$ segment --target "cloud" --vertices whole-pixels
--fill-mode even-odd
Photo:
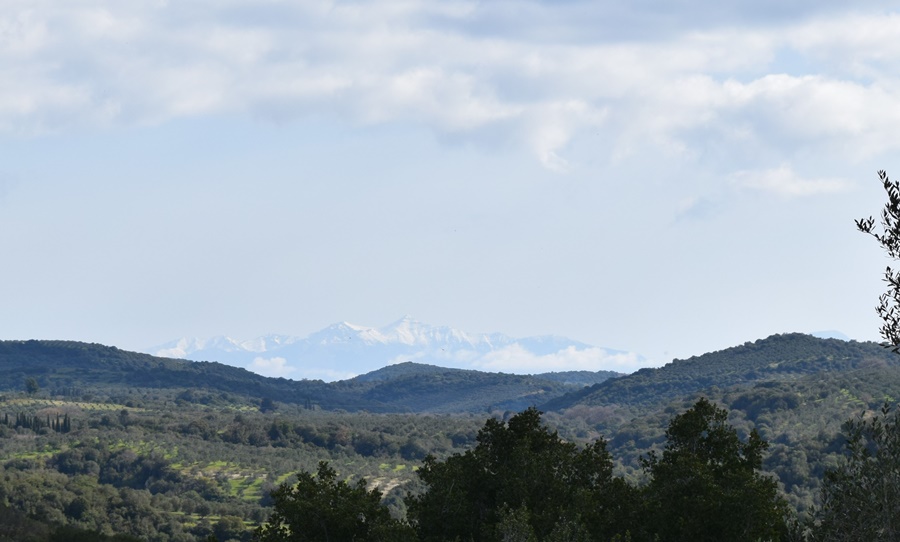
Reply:
[[[847,180],[831,178],[823,178],[809,179],[798,176],[790,166],[783,165],[774,169],[751,171],[740,171],[732,174],[732,181],[741,186],[753,189],[776,194],[785,197],[801,197],[840,192],[847,190],[852,184]]]
[[[823,61],[822,68],[847,74],[857,77],[887,78],[891,80],[896,77],[894,70],[882,68],[889,67],[900,55],[900,14],[885,12],[875,16],[863,14],[856,12],[837,17],[813,21],[795,26],[785,37],[787,44],[815,60]]]
[[[325,368],[310,368],[304,370],[302,375],[294,375],[294,379],[303,378],[303,379],[322,380],[327,382],[331,382],[350,379],[359,375],[356,373]]]
[[[572,346],[554,353],[545,355],[537,355],[526,350],[517,344],[492,352],[472,362],[472,366],[479,370],[495,372],[526,373],[534,373],[583,370],[588,371],[610,370],[621,372],[632,372],[648,364],[637,354],[625,352],[613,352],[597,347],[588,348],[579,350]]]
[[[564,172],[571,168],[565,149],[581,133],[602,130],[614,144],[598,151],[612,159],[656,152],[692,158],[720,139],[748,140],[782,154],[797,146],[830,145],[852,157],[899,148],[900,95],[890,67],[900,59],[898,15],[858,6],[848,15],[834,3],[809,3],[773,14],[734,6],[713,10],[689,0],[656,12],[587,2],[522,4],[459,2],[280,3],[242,0],[213,4],[193,0],[171,3],[148,0],[124,3],[99,0],[72,3],[13,1],[0,17],[0,74],[7,83],[0,92],[0,132],[30,136],[91,126],[154,124],[185,117],[245,113],[280,122],[323,112],[357,123],[414,122],[430,127],[437,134],[476,139],[484,133],[526,146],[547,169]],[[821,67],[819,73],[801,74],[769,72],[783,50]]]
[[[297,367],[289,364],[285,358],[281,357],[274,357],[270,358],[256,357],[247,369],[255,373],[264,376],[274,378],[290,378],[295,380],[302,379],[320,379],[328,382],[349,379],[357,376],[357,373],[326,368],[312,367]]]
[[[249,370],[258,374],[269,377],[286,377],[296,372],[296,368],[289,365],[286,359],[282,357],[274,357],[270,358],[256,357],[250,364]]]
[[[530,146],[542,164],[548,169],[559,172],[566,172],[569,167],[568,161],[557,153],[569,143],[575,132],[580,129],[598,127],[602,125],[608,113],[604,108],[598,109],[583,101],[572,100],[563,102],[549,103],[535,108],[530,114],[528,136]]]

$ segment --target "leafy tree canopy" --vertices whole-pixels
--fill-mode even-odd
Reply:
[[[35,378],[30,377],[25,380],[25,390],[28,394],[32,394],[32,395],[36,393],[40,390],[40,386]]]
[[[602,439],[582,449],[564,440],[541,424],[541,412],[531,407],[504,422],[489,418],[478,435],[476,447],[462,454],[455,454],[442,462],[429,455],[419,472],[420,479],[427,485],[427,492],[410,500],[409,513],[424,541],[454,540],[495,541],[535,536],[540,540],[550,539],[562,530],[581,532],[588,528],[604,536],[618,529],[618,522],[627,520],[628,514],[620,513],[632,490],[620,479],[612,477],[612,460]]]
[[[846,422],[845,426],[847,456],[839,466],[826,472],[822,487],[822,506],[819,512],[818,536],[824,542],[850,541],[865,540],[875,542],[895,541],[900,537],[900,417],[885,404],[880,415],[861,417]]]
[[[414,540],[412,530],[405,525],[391,518],[390,513],[381,503],[382,492],[374,489],[368,492],[365,480],[358,480],[355,485],[337,479],[337,472],[324,461],[319,463],[316,475],[306,472],[298,474],[298,482],[294,487],[285,483],[271,493],[275,509],[267,522],[257,530],[256,539],[261,542],[332,542],[395,541]]]
[[[889,257],[895,260],[900,260],[900,182],[890,180],[885,170],[879,170],[878,175],[888,198],[881,214],[882,231],[879,233],[875,228],[875,219],[872,217],[855,220],[859,231],[872,235],[886,252]],[[888,286],[886,292],[880,296],[876,311],[883,322],[880,332],[887,346],[895,352],[900,353],[900,273],[887,265],[884,275],[884,280]]]
[[[727,412],[702,397],[691,409],[673,418],[666,433],[667,442],[661,456],[651,451],[643,466],[652,479],[644,491],[648,525],[661,541],[712,541],[728,540],[734,542],[778,539],[788,519],[788,506],[778,494],[776,481],[757,472],[762,462],[762,453],[769,445],[753,430],[746,442],[741,441],[736,430],[727,423]]]

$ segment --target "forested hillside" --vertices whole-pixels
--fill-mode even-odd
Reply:
[[[54,393],[82,394],[94,389],[105,391],[136,388],[201,390],[208,395],[223,393],[332,410],[383,412],[486,412],[496,409],[517,410],[558,397],[591,381],[603,380],[617,374],[607,371],[574,375],[541,377],[451,369],[412,363],[395,365],[350,380],[328,383],[317,380],[294,381],[281,378],[266,378],[246,370],[212,362],[195,362],[150,356],[95,344],[59,341],[0,341],[0,389],[20,389],[25,379],[32,378],[43,388]]]
[[[900,366],[900,358],[877,344],[833,339],[821,339],[802,334],[776,335],[739,346],[682,360],[675,360],[661,368],[646,368],[620,379],[606,381],[546,403],[542,407],[548,410],[559,410],[578,405],[608,405],[653,406],[715,386],[721,388],[764,381],[789,381],[806,375],[854,371],[871,367]]]
[[[408,499],[426,489],[416,471],[431,453],[439,461],[474,448],[479,428],[489,419],[504,421],[533,404],[544,404],[544,421],[566,441],[582,447],[604,437],[616,475],[637,488],[647,479],[645,459],[664,450],[669,422],[704,397],[729,411],[728,422],[745,442],[754,429],[770,446],[761,457],[762,470],[776,476],[778,491],[800,518],[816,509],[825,470],[839,465],[845,442],[840,425],[860,413],[877,411],[885,401],[894,403],[900,384],[898,357],[876,345],[820,339],[795,334],[781,335],[581,388],[570,384],[573,374],[555,378],[480,373],[404,363],[339,383],[269,379],[215,363],[197,363],[145,356],[98,345],[35,341],[0,343],[0,513],[7,519],[0,540],[78,540],[77,536],[135,537],[142,540],[248,540],[273,510],[270,491],[302,472],[315,472],[320,461],[327,460],[342,480],[362,477],[384,492],[384,502],[396,517],[405,517]]]
[[[770,444],[770,450],[763,463],[767,470],[778,475],[789,501],[801,512],[807,511],[816,501],[818,488],[826,467],[834,465],[844,441],[840,425],[859,413],[877,411],[884,403],[896,403],[900,386],[900,356],[876,344],[816,338],[800,334],[784,334],[685,360],[677,360],[659,369],[646,369],[575,392],[542,406],[546,410],[557,411],[572,423],[581,423],[583,433],[593,430],[610,438],[610,446],[625,472],[640,473],[640,456],[651,449],[658,449],[664,440],[665,420],[703,396],[729,408],[731,422],[745,435],[755,428]]]
[[[483,417],[403,415],[333,412],[273,402],[249,402],[237,396],[192,391],[131,389],[111,397],[98,392],[78,397],[51,395],[45,391],[8,393],[0,399],[0,460],[3,466],[0,481],[0,503],[50,526],[62,525],[107,534],[126,534],[146,540],[202,540],[216,532],[220,540],[248,540],[252,528],[267,517],[270,491],[299,471],[314,469],[319,460],[331,460],[344,476],[364,476],[384,490],[396,509],[402,514],[401,491],[416,486],[413,470],[428,453],[444,455],[471,445]]]

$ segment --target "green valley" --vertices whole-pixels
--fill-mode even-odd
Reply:
[[[900,358],[878,346],[789,333],[627,375],[605,373],[521,375],[447,369],[407,362],[344,381],[331,383],[267,378],[225,365],[158,358],[94,344],[48,341],[9,341],[0,343],[0,505],[7,518],[0,540],[51,540],[53,536],[151,540],[248,540],[273,511],[271,492],[285,482],[293,484],[298,473],[315,472],[320,461],[327,461],[343,482],[364,479],[369,489],[378,489],[393,517],[406,518],[410,498],[427,488],[417,473],[429,455],[439,462],[473,449],[485,420],[505,421],[531,406],[544,411],[543,421],[565,441],[584,447],[600,437],[606,439],[615,474],[635,487],[647,482],[645,459],[665,449],[667,424],[703,397],[728,410],[728,422],[745,441],[753,431],[770,444],[760,466],[776,480],[779,493],[802,520],[820,506],[820,488],[826,470],[838,466],[845,451],[841,425],[849,419],[894,401],[900,387]]]

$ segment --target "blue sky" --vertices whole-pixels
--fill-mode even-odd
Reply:
[[[855,232],[852,219],[878,213],[883,200],[875,171],[895,169],[900,140],[900,16],[888,2],[665,2],[296,2],[273,0],[141,0],[132,2],[9,0],[0,13],[0,292],[2,339],[75,339],[140,350],[178,337],[224,335],[246,339],[270,332],[304,336],[339,320],[380,327],[407,313],[432,324],[519,336],[558,334],[600,346],[639,352],[658,364],[782,332],[836,330],[859,340],[877,339],[876,301],[886,260],[873,241]]]

